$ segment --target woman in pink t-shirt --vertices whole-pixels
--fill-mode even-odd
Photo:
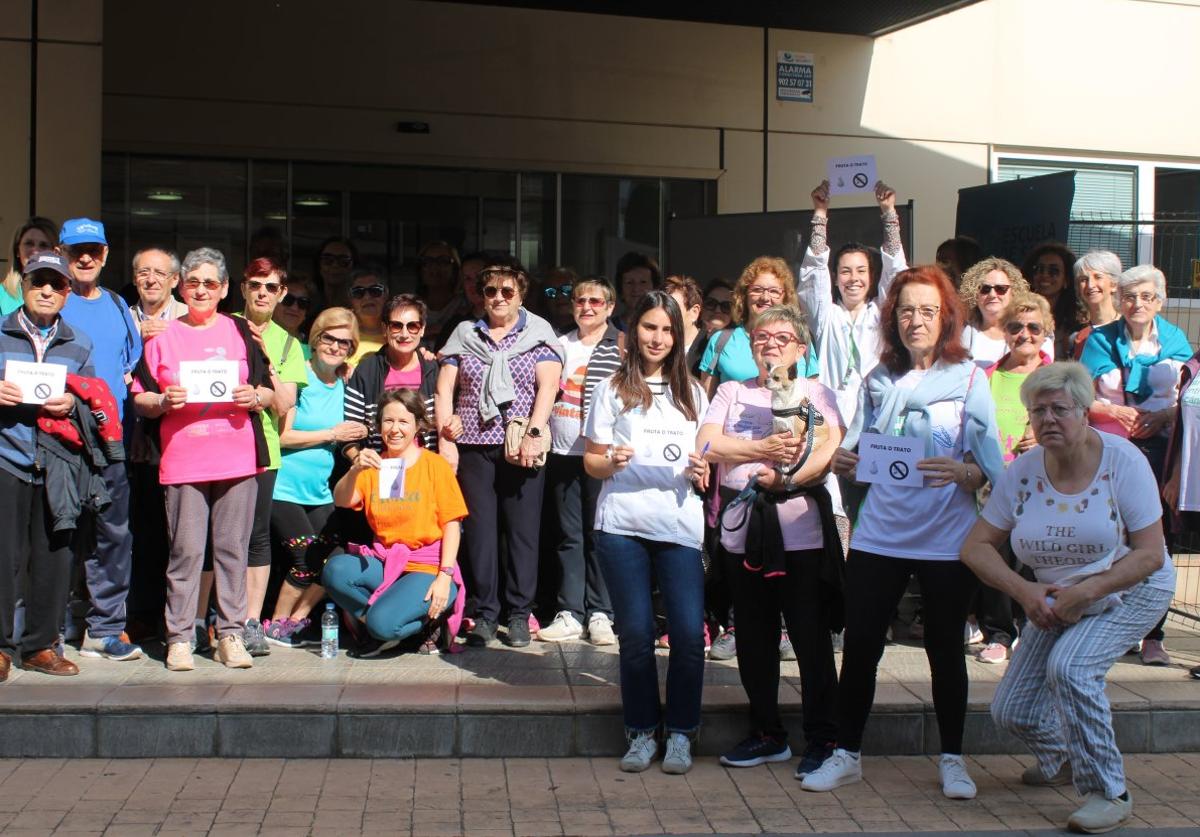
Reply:
[[[727,576],[732,582],[739,670],[750,704],[750,736],[720,758],[726,766],[749,767],[792,758],[778,705],[780,614],[799,660],[806,742],[797,776],[816,770],[831,751],[836,735],[837,678],[830,632],[841,630],[841,547],[824,478],[844,430],[833,391],[798,372],[812,338],[798,309],[780,304],[757,314],[748,327],[752,354],[759,371],[758,377],[719,386],[698,433],[697,444],[709,449],[708,459],[721,465],[720,493],[725,510],[718,520]],[[813,422],[813,438],[775,431],[770,372],[783,369],[798,393],[795,408],[808,399],[807,421]],[[743,497],[753,478],[758,488]],[[792,418],[790,407],[780,418]]]
[[[265,438],[253,413],[269,409],[273,401],[267,362],[244,323],[218,313],[217,305],[228,294],[228,275],[223,254],[209,247],[189,252],[182,263],[180,290],[188,311],[147,344],[134,388],[137,413],[149,419],[160,419],[160,480],[164,487],[171,548],[167,574],[167,668],[182,672],[194,668],[191,644],[206,543],[212,541],[218,614],[215,659],[230,667],[247,668],[252,664],[242,639],[246,609],[246,562],[257,489],[255,475],[267,461]]]

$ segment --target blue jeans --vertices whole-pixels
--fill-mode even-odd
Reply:
[[[613,607],[620,654],[620,680],[625,728],[630,734],[654,731],[663,723],[667,731],[694,735],[700,724],[704,660],[703,619],[704,575],[700,549],[596,531],[596,549]],[[670,634],[670,649],[667,679],[665,720],[660,705],[654,646],[655,624],[651,593],[655,579],[664,599]]]
[[[436,576],[422,572],[405,572],[371,605],[367,606],[368,599],[383,581],[383,563],[378,559],[344,553],[333,556],[325,565],[322,577],[322,584],[330,598],[340,607],[358,620],[364,617],[368,634],[381,641],[402,640],[416,634],[428,621],[429,602],[423,600]],[[457,585],[451,582],[448,596],[447,613],[452,608],[457,592]]]

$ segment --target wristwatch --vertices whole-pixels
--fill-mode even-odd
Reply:
[[[535,426],[530,426],[526,431],[528,435],[534,438],[539,438],[542,434],[541,429]]]
[[[439,566],[439,573],[444,574],[448,576],[453,577],[454,573],[454,567]]]

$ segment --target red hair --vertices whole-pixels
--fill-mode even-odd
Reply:
[[[243,276],[245,280],[256,278],[264,278],[273,274],[277,275],[282,286],[287,284],[287,275],[285,267],[269,256],[263,256],[254,259],[247,264]]]
[[[912,357],[902,341],[896,311],[901,290],[909,284],[921,284],[936,288],[940,299],[939,313],[940,333],[934,351],[935,360],[958,364],[969,357],[969,352],[962,342],[961,336],[966,320],[966,313],[959,297],[946,273],[935,264],[910,268],[899,273],[890,288],[881,310],[881,336],[883,347],[880,353],[880,362],[892,373],[903,373],[912,370]]]

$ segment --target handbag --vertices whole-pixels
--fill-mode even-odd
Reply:
[[[520,448],[529,427],[529,417],[514,417],[507,422],[505,429],[505,457],[511,461],[517,460]],[[544,432],[537,438],[541,449],[533,465],[535,469],[545,466],[551,442],[548,432]]]

